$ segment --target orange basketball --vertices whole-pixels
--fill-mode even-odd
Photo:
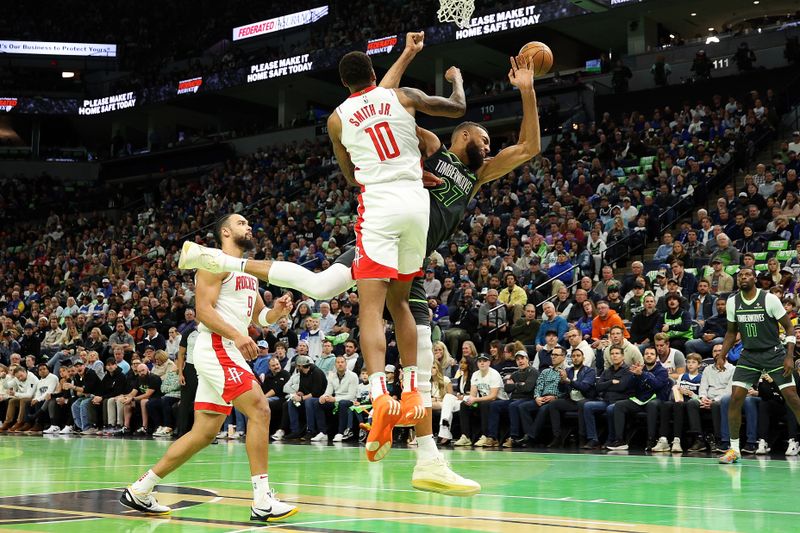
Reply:
[[[519,55],[527,56],[534,71],[534,77],[540,77],[548,73],[552,67],[554,59],[553,54],[549,47],[544,43],[536,41],[532,41],[524,45],[519,51]]]

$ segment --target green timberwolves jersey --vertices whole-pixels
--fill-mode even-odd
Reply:
[[[782,317],[785,311],[777,297],[761,289],[757,289],[757,294],[754,300],[749,303],[745,302],[741,292],[737,292],[732,299],[734,307],[734,316],[742,341],[743,349],[748,352],[759,352],[782,349],[782,345],[779,335],[778,318]],[[729,307],[728,312],[728,320],[732,319]]]
[[[429,232],[428,230],[426,255],[437,249],[445,241],[450,238],[462,221],[468,204],[477,185],[477,178],[473,172],[453,154],[441,145],[438,150],[424,161],[424,169],[432,173],[443,180],[442,184],[429,192],[431,198]]]

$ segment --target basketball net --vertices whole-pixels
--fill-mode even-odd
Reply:
[[[440,7],[437,14],[439,22],[454,22],[458,27],[463,29],[470,27],[469,23],[474,9],[474,0],[440,0]]]

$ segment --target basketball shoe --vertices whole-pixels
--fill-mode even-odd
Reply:
[[[256,505],[251,506],[251,512],[250,521],[270,522],[277,521],[290,517],[298,512],[298,507],[280,501],[272,491],[268,491],[263,499]]]
[[[223,272],[223,254],[222,250],[203,246],[190,241],[185,241],[183,244],[178,265],[179,269],[184,270],[201,269],[213,273],[219,273]]]
[[[375,399],[372,404],[372,421],[366,444],[367,459],[372,462],[376,462],[381,460],[387,455],[391,448],[392,444],[392,430],[401,418],[401,404],[387,394],[383,394]]]
[[[152,492],[144,494],[134,492],[131,487],[127,487],[124,491],[119,500],[123,505],[132,509],[149,514],[166,514],[170,512],[170,508],[166,506],[159,504]]]
[[[732,448],[726,451],[719,459],[719,464],[730,464],[738,462],[741,457],[741,455]]]
[[[452,496],[471,496],[477,494],[482,490],[479,483],[461,476],[454,472],[444,458],[440,456],[433,459],[418,461],[415,467],[412,478],[412,486],[419,490],[439,493]]]
[[[419,392],[415,391],[405,392],[401,394],[401,417],[397,424],[400,427],[414,427],[425,415],[425,408],[423,404],[422,397]]]

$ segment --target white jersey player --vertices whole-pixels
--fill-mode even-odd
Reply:
[[[355,255],[352,268],[353,277],[357,282],[361,305],[360,312],[361,343],[370,379],[374,421],[366,443],[367,458],[371,461],[380,461],[390,451],[392,428],[401,420],[407,424],[415,424],[425,416],[422,398],[417,390],[416,363],[417,330],[408,302],[411,280],[420,273],[424,257],[429,218],[429,200],[423,187],[420,154],[413,115],[418,111],[434,115],[457,117],[462,116],[466,108],[460,71],[453,66],[445,76],[454,85],[451,98],[431,97],[416,89],[389,89],[376,86],[376,78],[369,56],[360,52],[349,52],[339,62],[339,71],[343,84],[350,90],[350,97],[329,117],[328,128],[335,155],[344,175],[350,183],[360,187]],[[388,307],[394,321],[398,347],[403,363],[403,392],[400,405],[387,394],[384,370],[386,345],[382,317],[384,306]],[[419,33],[411,36],[421,50],[423,34]]]
[[[247,448],[254,494],[250,520],[269,522],[289,517],[297,512],[297,507],[279,501],[269,489],[267,465],[270,413],[266,399],[247,361],[256,358],[256,344],[248,334],[248,327],[251,321],[265,328],[292,310],[291,295],[287,294],[277,299],[272,310],[267,309],[258,291],[258,280],[253,276],[245,273],[217,274],[199,270],[196,277],[196,308],[199,325],[193,355],[198,382],[195,404],[196,416],[192,429],[173,443],[159,462],[123,492],[120,501],[123,505],[142,512],[154,514],[167,514],[171,509],[158,503],[151,492],[158,482],[214,440],[216,433],[233,406],[248,417]],[[246,219],[239,214],[229,214],[220,219],[215,226],[215,238],[225,253],[241,258],[244,252],[253,249],[252,231]]]

